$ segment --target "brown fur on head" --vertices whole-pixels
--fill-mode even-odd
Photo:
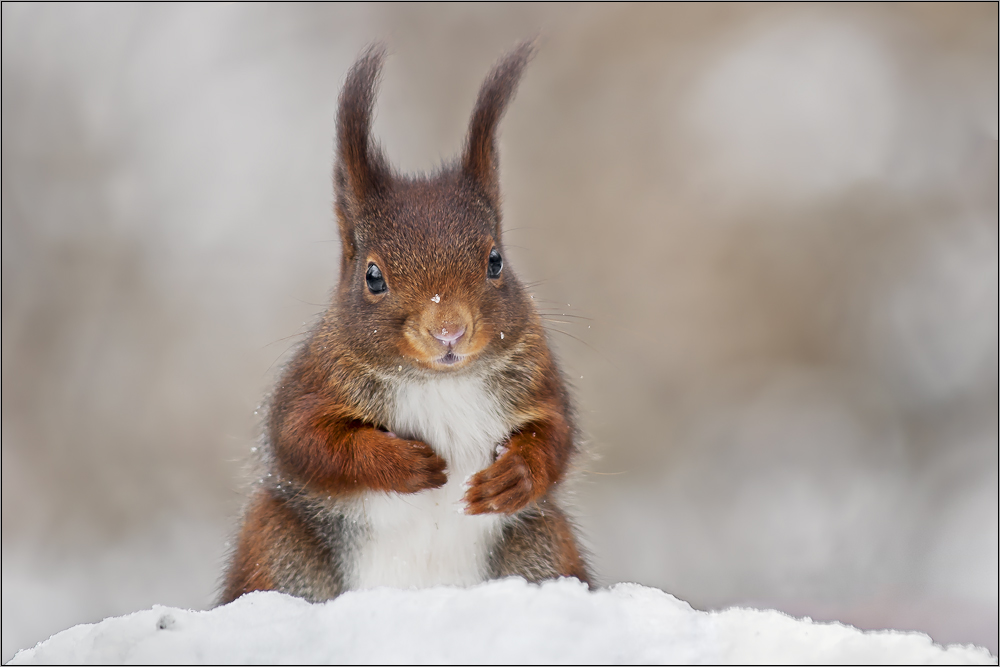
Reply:
[[[404,364],[432,371],[457,370],[510,349],[522,339],[534,315],[522,286],[503,261],[496,129],[534,47],[527,41],[502,58],[486,78],[476,103],[463,156],[458,162],[430,176],[406,177],[394,174],[370,133],[377,83],[384,57],[382,46],[371,46],[350,70],[339,100],[338,145],[334,174],[337,214],[342,244],[341,282],[336,297],[337,325],[354,354],[373,366],[386,368]]]

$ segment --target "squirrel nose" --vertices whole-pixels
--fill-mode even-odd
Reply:
[[[431,335],[436,339],[448,345],[452,345],[462,337],[466,330],[464,326],[454,327],[443,326],[440,330],[430,331]]]

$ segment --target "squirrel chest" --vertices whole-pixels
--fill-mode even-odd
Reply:
[[[404,381],[396,389],[388,427],[402,438],[423,440],[448,462],[448,481],[442,488],[425,490],[414,494],[368,491],[355,501],[354,513],[360,528],[359,544],[346,573],[352,588],[362,589],[379,586],[422,587],[437,585],[470,585],[487,579],[487,560],[503,519],[501,515],[465,515],[462,501],[468,477],[490,465],[494,458],[497,444],[503,442],[510,430],[497,399],[489,393],[482,378],[471,376],[444,377],[420,381]]]

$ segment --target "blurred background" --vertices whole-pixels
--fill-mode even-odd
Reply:
[[[40,5],[2,4],[2,659],[66,627],[159,604],[204,608],[211,604],[245,492],[245,465],[258,431],[255,410],[299,336],[321,312],[336,278],[338,255],[330,178],[336,97],[347,68],[367,42],[384,38],[391,48],[374,126],[389,156],[404,171],[428,170],[458,153],[479,84],[493,61],[516,41],[541,31],[542,46],[503,125],[501,167],[510,262],[550,312],[551,340],[572,382],[594,456],[577,487],[577,508],[603,582],[632,581],[657,586],[705,610],[751,604],[860,626],[927,631],[938,642],[974,642],[998,652],[998,293],[997,4],[839,5]]]

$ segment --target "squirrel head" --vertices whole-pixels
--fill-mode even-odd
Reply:
[[[339,101],[334,179],[337,215],[342,246],[341,279],[335,297],[337,328],[353,355],[376,367],[410,366],[434,372],[452,372],[500,356],[524,338],[535,315],[524,289],[506,264],[502,241],[496,129],[534,48],[526,41],[499,60],[481,86],[461,158],[432,175],[408,177],[395,174],[370,132],[378,78],[386,54],[379,44],[366,50],[348,73]]]

